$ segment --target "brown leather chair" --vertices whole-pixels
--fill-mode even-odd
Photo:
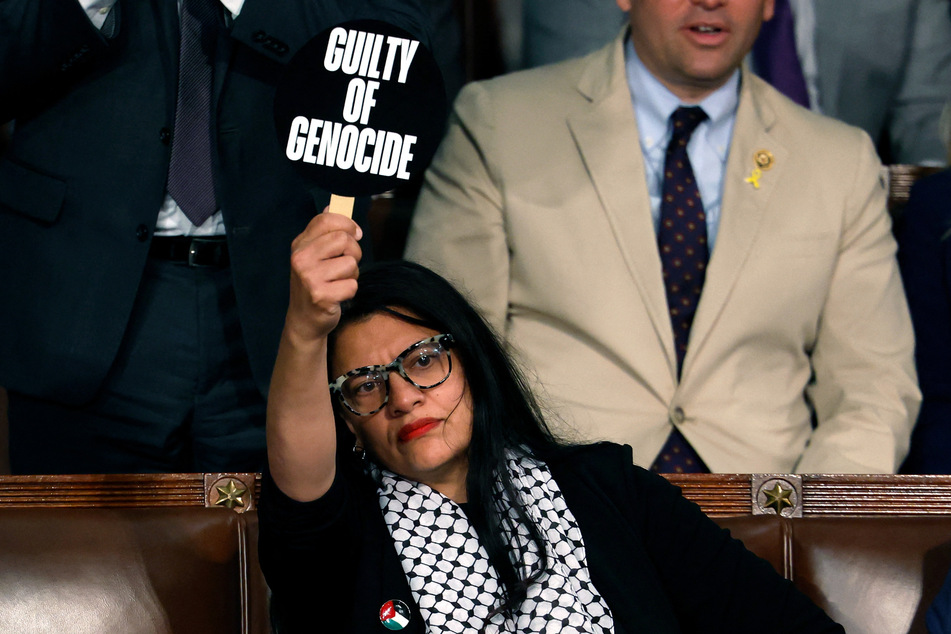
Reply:
[[[0,632],[116,632],[221,634],[248,632],[242,601],[247,601],[247,541],[240,539],[242,518],[226,510],[211,512],[197,508],[123,509],[66,509],[34,508],[0,511]]]
[[[715,475],[667,476],[710,515],[809,596],[849,632],[867,634],[926,633],[925,614],[951,568],[951,476],[882,476],[754,474],[750,475]]]
[[[257,474],[176,474],[116,476],[0,476],[0,632],[35,633],[41,632],[150,633],[268,633],[267,590],[257,562],[255,496],[259,486]],[[768,474],[713,474],[668,476],[702,509],[811,597],[850,632],[865,634],[925,633],[924,614],[951,566],[951,476],[840,476]]]
[[[256,474],[150,476],[28,476],[0,478],[0,632],[32,633],[131,634],[252,634],[269,632],[266,609],[267,589],[257,563],[257,519],[252,505]]]

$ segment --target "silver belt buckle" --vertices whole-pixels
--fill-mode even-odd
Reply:
[[[196,260],[198,253],[197,243],[207,243],[213,241],[205,240],[198,238],[192,238],[189,244],[188,253],[187,264],[189,267],[202,268],[207,268],[216,266],[214,262],[208,263],[201,263]]]

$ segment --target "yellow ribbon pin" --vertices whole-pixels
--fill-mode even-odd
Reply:
[[[755,189],[759,189],[759,180],[762,176],[762,171],[758,168],[754,168],[751,173],[751,176],[745,179],[745,182],[750,183],[754,186]]]

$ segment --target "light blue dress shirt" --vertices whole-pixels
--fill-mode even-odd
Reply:
[[[660,205],[663,181],[663,168],[666,150],[671,136],[669,117],[680,105],[699,105],[708,114],[708,119],[699,125],[688,143],[687,150],[699,188],[707,221],[708,244],[711,255],[715,245],[721,214],[722,188],[739,98],[740,71],[736,71],[727,82],[698,104],[685,104],[650,73],[640,61],[629,38],[625,45],[625,58],[627,79],[637,122],[655,232],[659,225]]]

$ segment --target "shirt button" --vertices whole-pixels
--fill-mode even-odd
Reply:
[[[673,411],[673,420],[675,424],[682,424],[686,418],[684,410],[680,407],[676,407]]]
[[[136,237],[140,242],[144,242],[148,239],[149,235],[149,231],[148,227],[144,224],[140,224],[136,229]]]
[[[171,138],[171,131],[168,127],[164,127],[160,129],[159,134],[160,141],[165,145],[169,145]]]

